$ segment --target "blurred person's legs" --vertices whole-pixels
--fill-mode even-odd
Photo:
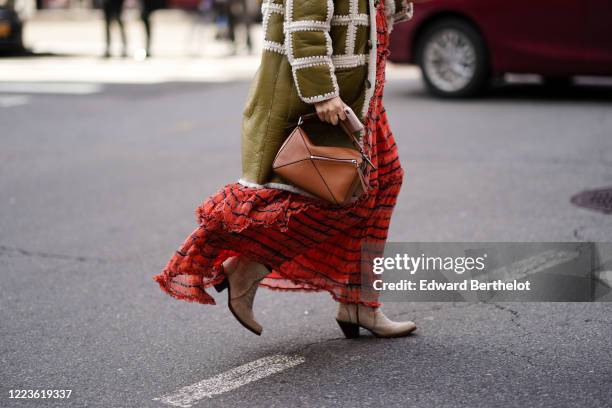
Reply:
[[[237,13],[234,6],[234,2],[230,2],[232,3],[227,3],[227,10],[228,26],[229,30],[228,35],[229,40],[234,44],[236,39],[235,31],[237,23],[238,18]]]
[[[122,55],[123,57],[127,57],[128,53],[127,38],[125,27],[125,26],[122,19],[122,11],[120,8],[120,10],[116,17],[116,21],[119,28],[122,41]],[[120,2],[123,4],[123,1]]]
[[[112,22],[116,21],[119,28],[122,42],[122,56],[127,56],[127,38],[124,25],[122,19],[123,0],[105,0],[103,5],[105,21],[105,39],[106,41],[104,57],[111,57],[111,30]]]
[[[249,52],[253,52],[253,48],[250,31],[251,27],[251,13],[248,6],[248,0],[240,0],[241,6],[242,21],[244,26],[245,32],[245,39],[247,48]]]
[[[238,18],[236,9],[235,5],[236,1],[232,0],[226,3],[227,7],[227,11],[228,37],[230,44],[232,48],[232,54],[235,54],[237,52],[236,35],[235,31],[236,31],[237,22]]]
[[[153,12],[157,10],[167,8],[167,0],[140,0],[141,10],[141,20],[142,20],[145,32],[145,50],[144,58],[151,57],[152,35],[153,28],[152,27],[151,16]]]
[[[144,28],[145,32],[145,57],[151,57],[152,32],[151,15],[155,10],[161,9],[166,7],[166,0],[140,0],[141,12],[140,16],[143,23]]]
[[[104,7],[105,29],[105,51],[103,56],[107,58],[110,57],[111,53],[110,51],[111,45],[111,30],[112,16],[108,14],[107,8],[105,3]]]
[[[227,13],[228,23],[229,39],[231,42],[233,49],[233,53],[236,53],[237,49],[236,36],[236,28],[240,22],[244,25],[246,45],[250,53],[252,50],[252,43],[250,33],[250,14],[247,5],[247,0],[233,0],[228,2]]]
[[[214,12],[214,19],[216,26],[216,30],[215,39],[220,40],[231,39],[230,36],[231,36],[229,28],[230,22],[230,7],[229,0],[213,0]]]
[[[144,27],[145,33],[145,49],[146,57],[151,57],[151,36],[152,34],[150,18],[151,12],[146,6],[146,2],[145,0],[143,8],[141,12],[141,19]]]
[[[199,0],[198,8],[192,13],[193,19],[192,25],[187,37],[186,44],[186,49],[188,53],[192,53],[201,51],[201,39],[205,31],[206,24],[213,20],[215,11],[214,8],[213,0]]]

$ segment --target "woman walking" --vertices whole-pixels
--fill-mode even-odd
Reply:
[[[164,291],[179,299],[207,304],[216,303],[205,290],[213,285],[219,292],[228,288],[229,308],[240,323],[255,334],[261,334],[262,328],[255,319],[252,308],[254,297],[259,286],[280,290],[328,291],[338,303],[337,320],[346,337],[358,337],[360,326],[380,337],[403,337],[417,328],[413,322],[392,322],[382,313],[378,299],[363,296],[361,284],[362,248],[368,245],[381,245],[386,241],[390,219],[402,182],[403,172],[382,101],[390,32],[394,23],[410,19],[413,7],[404,0],[263,0],[264,52],[248,96],[242,123],[242,178],[236,183],[227,185],[205,201],[196,211],[199,225],[178,249],[156,280]],[[313,124],[311,131],[321,142],[332,146],[347,145],[346,136],[335,125],[345,118],[344,107],[348,105],[365,125],[361,143],[376,167],[367,174],[371,189],[353,203],[341,206],[318,199],[275,175],[272,169],[274,157],[286,138],[285,127],[295,123],[300,116],[316,111],[318,118],[329,125]]]

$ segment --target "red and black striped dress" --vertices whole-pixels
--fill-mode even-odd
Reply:
[[[398,159],[397,149],[382,101],[385,76],[385,64],[388,53],[388,30],[383,5],[380,0],[377,10],[377,67],[375,89],[364,124],[370,136],[366,138],[365,146],[378,169],[370,172],[369,177],[372,189],[367,196],[362,196],[356,203],[343,207],[336,206],[295,193],[277,189],[259,189],[247,187],[237,183],[227,185],[204,202],[196,211],[199,225],[177,250],[162,272],[154,277],[164,291],[176,298],[206,304],[215,304],[214,300],[205,289],[224,280],[220,265],[229,257],[240,255],[268,266],[273,271],[259,284],[273,290],[328,291],[336,301],[378,306],[376,299],[361,297],[361,251],[364,244],[382,244],[386,241],[390,220],[402,182],[403,172]]]

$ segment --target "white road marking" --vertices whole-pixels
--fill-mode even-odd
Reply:
[[[30,102],[30,97],[26,95],[0,95],[0,108],[7,108],[24,105]]]
[[[581,254],[577,251],[547,250],[538,254],[513,263],[507,266],[503,266],[490,272],[490,276],[491,280],[501,280],[505,282],[509,282],[513,280],[520,280],[532,275],[548,269],[554,266],[563,264],[578,258]]]
[[[252,382],[257,381],[296,366],[305,362],[305,358],[301,356],[273,355],[256,360],[232,369],[194,384],[182,388],[173,393],[154,399],[168,405],[184,408],[188,408],[201,399],[208,398],[236,389]]]
[[[0,92],[9,93],[36,94],[60,94],[83,95],[93,94],[101,92],[103,88],[103,84],[91,83],[75,83],[31,82],[8,82],[4,83],[0,83]]]
[[[605,284],[609,287],[612,288],[612,270],[602,270],[598,272],[597,273],[597,277],[601,282]]]

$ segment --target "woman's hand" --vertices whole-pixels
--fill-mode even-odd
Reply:
[[[336,97],[323,101],[314,103],[318,117],[321,121],[330,123],[337,126],[339,120],[346,120],[346,115],[344,111],[346,104],[342,101],[340,97]]]

